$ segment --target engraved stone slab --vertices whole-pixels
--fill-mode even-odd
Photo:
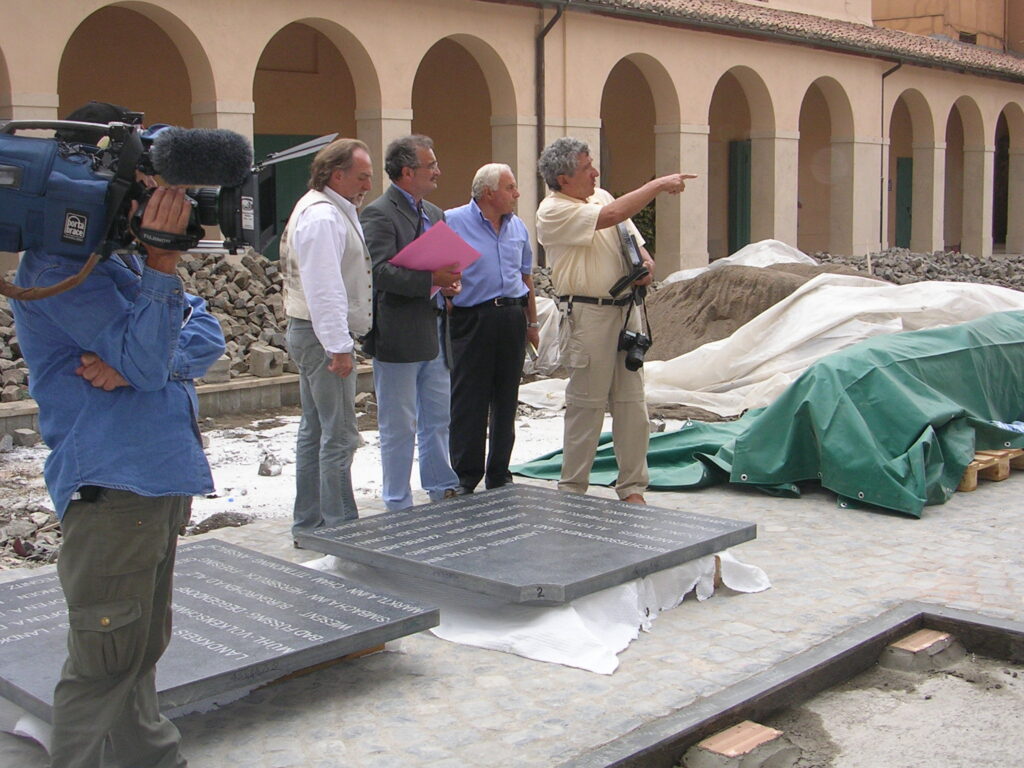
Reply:
[[[571,494],[534,486],[512,485],[351,522],[298,537],[303,546],[367,565],[376,566],[518,603],[558,604],[755,539],[755,524],[655,507]]]
[[[182,544],[176,557],[172,639],[156,670],[161,709],[167,711],[242,689],[249,689],[291,673],[438,625],[439,610],[364,588],[358,584],[214,539]],[[51,722],[54,688],[66,655],[67,618],[65,601],[56,573],[0,584],[0,695],[40,718]]]

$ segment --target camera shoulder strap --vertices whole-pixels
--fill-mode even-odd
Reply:
[[[118,161],[114,177],[108,185],[105,198],[106,216],[104,231],[104,241],[101,247],[103,259],[107,258],[119,244],[109,238],[115,220],[122,211],[122,206],[135,181],[135,172],[143,153],[141,138],[137,130],[129,129],[118,157]]]

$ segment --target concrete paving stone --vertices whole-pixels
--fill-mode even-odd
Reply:
[[[1019,553],[1024,472],[1003,482],[983,485],[975,493],[957,494],[944,506],[926,508],[922,519],[837,508],[832,495],[816,491],[794,501],[726,487],[685,494],[663,492],[649,495],[649,503],[758,523],[758,539],[736,548],[735,555],[766,570],[774,588],[753,596],[721,591],[705,603],[691,599],[663,614],[620,657],[620,667],[611,677],[448,643],[425,633],[390,645],[387,652],[336,665],[297,679],[265,688],[220,709],[178,718],[191,768],[311,766],[373,768],[462,767],[508,764],[523,768],[554,766],[777,664],[910,598],[1019,621],[1024,613],[1024,563]],[[292,549],[286,520],[261,520],[243,528],[215,531],[214,536],[295,562],[316,558],[317,554]],[[36,745],[0,734],[0,765],[43,768],[46,756]],[[379,510],[379,501],[360,500],[361,514]],[[597,489],[600,497],[612,498],[611,489]]]

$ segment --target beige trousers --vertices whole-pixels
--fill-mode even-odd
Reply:
[[[649,480],[646,455],[649,441],[649,426],[642,372],[625,369],[625,352],[617,350],[619,334],[623,327],[628,307],[604,306],[574,302],[570,310],[563,305],[560,328],[560,362],[570,373],[566,394],[563,447],[563,461],[559,490],[583,494],[587,489],[605,412],[610,411],[613,421],[613,446],[619,470],[615,488],[620,499],[645,491]],[[640,315],[635,306],[629,321],[631,330],[640,330]]]

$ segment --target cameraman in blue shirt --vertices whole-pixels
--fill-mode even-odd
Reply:
[[[478,170],[472,183],[472,199],[468,204],[445,212],[447,224],[482,255],[462,272],[462,291],[453,298],[450,322],[454,364],[452,370],[450,449],[452,466],[458,475],[462,493],[472,492],[483,479],[486,488],[497,488],[512,481],[509,464],[515,439],[515,420],[526,342],[538,345],[539,335],[532,275],[532,252],[526,227],[514,211],[519,192],[510,166],[491,162]]]
[[[51,450],[45,465],[46,482],[63,530],[58,572],[68,606],[68,656],[54,694],[51,764],[54,768],[100,768],[108,747],[120,765],[159,768],[183,767],[178,729],[158,711],[154,667],[170,640],[172,576],[177,536],[190,517],[191,496],[214,490],[197,423],[197,399],[193,383],[225,350],[219,322],[206,311],[203,300],[186,294],[176,271],[180,252],[147,247],[144,261],[133,255],[116,255],[99,263],[85,281],[71,290],[37,301],[11,301],[21,349],[30,369],[30,393],[38,403],[40,433]],[[22,287],[48,287],[80,272],[82,261],[31,249],[23,253],[15,282]],[[192,207],[180,188],[157,187],[143,213],[142,227],[172,233],[184,233]],[[120,108],[93,102],[87,114],[73,113],[70,119],[100,123],[121,121]],[[64,139],[91,143],[88,136]]]

